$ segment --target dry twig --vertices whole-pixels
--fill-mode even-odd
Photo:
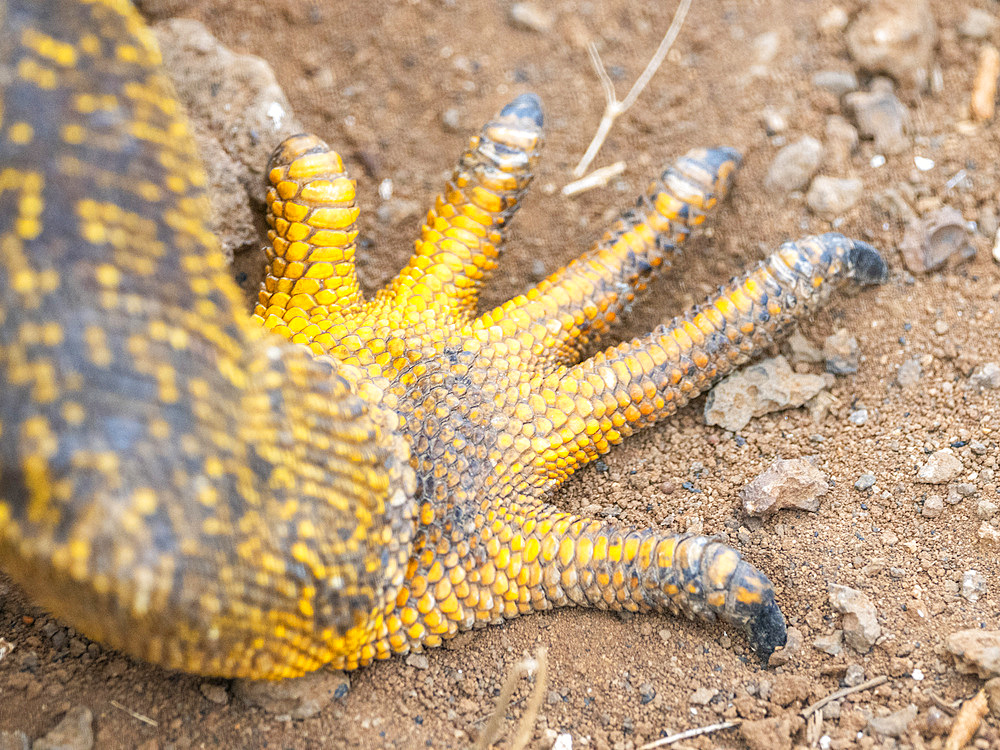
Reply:
[[[987,697],[984,690],[980,689],[974,697],[964,702],[953,723],[952,728],[945,742],[944,750],[959,750],[970,742],[989,710]]]
[[[683,740],[739,726],[742,721],[728,721],[719,723],[695,728],[671,735],[641,746],[638,750],[649,750],[670,745]]]
[[[625,161],[618,161],[611,165],[597,169],[587,175],[564,186],[561,191],[564,196],[570,196],[598,187],[605,185],[610,179],[621,174],[625,171],[626,165]]]
[[[653,56],[642,73],[633,85],[623,101],[618,100],[611,80],[604,67],[595,45],[591,43],[588,48],[592,63],[601,81],[606,100],[606,107],[594,137],[573,173],[574,177],[579,178],[586,172],[606,138],[615,120],[632,106],[637,98],[661,65],[683,24],[686,15],[691,4],[691,0],[681,0],[672,20],[671,24]]]
[[[517,663],[508,674],[497,700],[496,706],[475,745],[475,750],[488,750],[496,741],[499,728],[509,706],[514,692],[521,677],[536,672],[536,683],[520,725],[512,750],[520,749],[529,740],[545,688],[543,683],[546,679],[546,649],[540,648],[534,658],[525,659]],[[526,732],[527,738],[522,745],[517,744]],[[524,726],[530,722],[529,726]]]
[[[804,718],[808,719],[811,714],[833,701],[851,694],[876,687],[888,681],[887,675],[882,675],[871,679],[856,686],[842,689],[835,692],[812,704],[803,710],[800,715]]]
[[[158,727],[158,722],[155,720],[145,715],[132,710],[115,700],[111,700],[110,703],[111,706],[124,712],[136,719],[152,727]]]

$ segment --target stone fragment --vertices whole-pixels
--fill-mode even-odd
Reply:
[[[800,331],[796,331],[787,339],[787,344],[790,354],[790,359],[793,364],[802,363],[807,363],[812,364],[822,362],[823,358],[822,352],[808,339]]]
[[[969,383],[976,391],[993,390],[1000,388],[1000,364],[991,361],[978,366],[969,377]]]
[[[223,45],[198,20],[173,18],[154,25],[166,69],[189,116],[202,160],[206,167],[212,208],[211,228],[219,238],[230,261],[235,250],[245,247],[257,248],[260,242],[253,205],[261,203],[264,168],[272,150],[282,139],[303,131],[269,64],[259,57],[236,53]]]
[[[812,644],[815,648],[832,656],[838,656],[843,650],[843,631],[838,629],[831,634],[817,637]]]
[[[695,690],[691,695],[689,699],[689,703],[696,705],[707,705],[718,693],[717,689],[706,687],[702,687]]]
[[[710,425],[718,425],[728,430],[735,432],[746,426],[752,418],[776,411],[801,406],[823,389],[826,384],[823,376],[795,373],[783,356],[763,360],[727,377],[714,387],[707,397],[704,410],[705,422]]]
[[[522,28],[540,33],[547,33],[552,30],[556,19],[553,14],[543,6],[530,2],[517,2],[510,7],[510,19],[513,25]]]
[[[321,669],[296,678],[276,681],[237,679],[232,682],[232,693],[238,698],[269,713],[294,719],[307,719],[319,713],[335,698],[341,698],[347,694],[350,684],[345,672]]]
[[[865,675],[863,667],[859,664],[855,663],[847,664],[844,677],[844,684],[850,687],[856,687],[865,681]]]
[[[859,365],[860,351],[857,339],[850,335],[846,328],[842,328],[824,339],[823,351],[827,372],[837,375],[856,373]]]
[[[868,725],[872,732],[889,737],[901,737],[907,734],[910,726],[916,718],[918,713],[917,706],[911,703],[904,708],[885,716],[873,717],[868,721]]]
[[[854,484],[855,489],[860,492],[870,489],[876,482],[875,476],[869,473],[863,473],[858,478]]]
[[[429,661],[426,655],[421,653],[412,653],[406,656],[405,662],[407,665],[420,670],[425,670],[429,669]]]
[[[797,628],[793,627],[788,627],[786,635],[786,641],[785,645],[772,653],[767,664],[772,667],[783,666],[789,662],[791,658],[801,650],[803,639],[801,631]]]
[[[831,606],[843,615],[842,624],[846,644],[857,651],[864,653],[871,649],[881,634],[881,628],[878,623],[876,610],[870,598],[863,592],[849,587],[831,583],[828,587]]]
[[[975,570],[971,569],[963,572],[961,583],[961,595],[968,600],[973,602],[978,601],[981,597],[987,593],[987,587],[985,579],[982,574]]]
[[[899,154],[910,146],[905,134],[911,124],[908,110],[895,95],[891,82],[886,79],[876,79],[868,92],[858,91],[847,94],[844,99],[845,106],[852,114],[860,136],[867,139],[873,139],[877,150],[884,154]]]
[[[819,508],[819,498],[829,491],[826,475],[806,459],[777,459],[768,468],[749,483],[740,492],[744,510],[752,516],[766,516],[785,508],[793,508],[816,512]]]
[[[959,672],[967,674],[976,674],[983,679],[1000,677],[1000,631],[994,630],[990,631],[975,628],[955,632],[948,636],[945,644],[948,651],[956,657],[956,665]]]
[[[223,685],[207,682],[199,684],[199,690],[206,699],[214,703],[221,705],[226,705],[229,701],[229,693]]]
[[[948,205],[932,212],[921,219],[914,219],[908,223],[900,248],[905,264],[912,274],[922,273],[940,268],[946,264],[955,265],[969,259],[975,255],[975,248],[971,245],[968,228],[960,212]]]
[[[809,136],[805,136],[785,146],[777,153],[768,170],[765,180],[765,189],[773,193],[786,193],[805,188],[821,164],[823,153],[823,145],[817,140]]]
[[[49,732],[43,737],[36,740],[32,746],[32,750],[89,750],[93,747],[94,741],[92,724],[94,719],[91,712],[88,708],[81,706],[75,706],[68,710],[61,721]]]
[[[918,384],[922,374],[922,369],[917,358],[910,358],[903,362],[897,370],[896,381],[899,386],[904,389],[912,387]]]
[[[989,519],[996,515],[998,508],[997,504],[987,499],[982,499],[977,505],[977,515],[981,518]]]
[[[781,706],[787,706],[797,700],[803,702],[809,697],[813,682],[810,677],[803,675],[782,674],[775,676],[769,701]]]
[[[963,470],[963,464],[950,448],[944,448],[931,454],[923,465],[919,468],[916,481],[925,484],[945,484],[957,478]]]
[[[806,204],[814,213],[823,218],[830,220],[840,217],[857,203],[863,192],[863,184],[860,179],[852,178],[839,178],[821,175],[813,179],[806,196]]]
[[[855,90],[858,88],[858,79],[854,72],[850,70],[821,70],[814,74],[811,80],[812,84],[818,88],[828,91],[838,97]]]
[[[987,542],[1000,543],[1000,531],[989,522],[987,521],[983,521],[977,532],[979,538]]]
[[[751,750],[792,750],[792,737],[801,730],[805,723],[804,719],[797,713],[793,713],[755,721],[744,721],[739,728],[740,735]]]
[[[943,510],[944,500],[941,495],[929,495],[924,501],[921,511],[921,515],[928,518],[934,518],[940,516]]]
[[[928,0],[873,0],[856,17],[847,30],[847,44],[850,55],[860,66],[871,71],[887,73],[903,84],[921,89],[925,86],[931,68],[933,51],[937,42],[938,29]]]
[[[846,169],[849,165],[852,156],[858,148],[859,140],[858,130],[846,119],[838,114],[832,114],[827,117],[825,125],[825,139],[824,150],[826,161],[833,169]]]
[[[974,39],[980,40],[988,38],[1000,25],[1000,21],[993,15],[987,11],[979,8],[971,7],[966,10],[966,15],[958,26],[958,32],[963,36]]]

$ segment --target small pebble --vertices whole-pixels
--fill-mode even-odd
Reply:
[[[822,70],[814,74],[811,80],[812,84],[818,88],[828,91],[838,97],[855,90],[858,88],[858,79],[854,72],[850,70],[843,71],[839,70]]]
[[[970,113],[974,121],[983,122],[993,119],[995,111],[995,103],[997,92],[998,76],[1000,76],[1000,51],[991,44],[984,43],[980,50],[977,68],[970,99]]]
[[[764,185],[766,190],[773,193],[786,193],[805,188],[819,167],[823,156],[823,145],[817,140],[809,136],[805,136],[782,148],[775,156],[768,170]]]
[[[1000,364],[993,362],[988,362],[977,367],[969,377],[970,385],[977,390],[992,390],[1000,388]]]
[[[833,6],[821,15],[818,21],[817,27],[820,32],[827,36],[832,36],[841,33],[847,26],[849,22],[849,17],[846,11],[840,6]]]
[[[223,685],[205,682],[199,685],[199,690],[205,698],[214,703],[221,705],[226,705],[229,701],[229,693]]]
[[[998,508],[997,504],[987,499],[982,499],[977,506],[977,517],[982,518],[989,519],[996,515]]]
[[[860,352],[858,342],[845,328],[841,328],[825,339],[823,347],[826,370],[835,375],[851,374],[858,371]]]
[[[850,647],[862,653],[869,651],[881,634],[881,630],[874,605],[868,595],[858,590],[845,586],[830,583],[828,588],[831,607],[842,615],[842,628],[844,632],[844,641]]]
[[[966,674],[976,674],[983,679],[990,679],[1000,676],[1000,631],[971,628],[950,634],[945,643],[946,649],[956,657],[956,666],[959,672]]]
[[[406,657],[405,662],[407,665],[420,670],[427,670],[429,667],[429,661],[426,655],[419,653],[411,653]]]
[[[897,370],[896,381],[899,386],[903,388],[908,388],[917,385],[921,377],[922,371],[919,361],[915,358],[910,358],[902,363]]]
[[[861,197],[864,187],[861,179],[851,178],[838,178],[826,176],[818,176],[813,179],[806,196],[806,204],[814,213],[823,218],[830,220],[840,217],[856,204]]]
[[[829,488],[826,475],[806,459],[776,459],[768,468],[744,487],[740,492],[744,510],[751,516],[763,516],[772,514],[783,508],[799,509],[814,512],[818,511],[820,502],[819,498],[828,492]]]
[[[691,695],[689,699],[689,703],[696,705],[706,705],[718,694],[718,690],[713,688],[703,687],[695,690]]]
[[[957,478],[963,469],[963,464],[954,454],[951,448],[946,448],[937,451],[930,455],[924,465],[919,468],[916,482],[927,484],[942,484],[952,481]]]
[[[555,22],[555,16],[544,7],[531,2],[519,2],[513,4],[510,9],[510,19],[513,25],[540,33],[546,33],[552,30]]]
[[[963,36],[974,39],[980,40],[988,38],[1000,25],[998,19],[986,10],[973,7],[966,9],[966,15],[958,26],[958,32]]]
[[[656,692],[652,684],[647,682],[640,685],[639,690],[642,705],[645,705],[651,702],[656,696]]]
[[[890,737],[901,737],[907,734],[910,726],[918,715],[917,705],[909,704],[904,708],[885,716],[873,717],[868,721],[868,725],[873,733]]]
[[[869,91],[856,91],[845,95],[844,102],[847,110],[852,114],[860,136],[867,139],[873,139],[876,150],[882,154],[898,154],[909,148],[909,141],[905,134],[910,127],[910,117],[908,109],[896,96],[891,82],[886,79],[875,79]]]
[[[865,673],[863,668],[860,664],[852,663],[846,666],[845,675],[843,681],[846,686],[851,687],[855,687],[865,681]]]
[[[961,596],[971,602],[977,601],[987,593],[987,588],[986,581],[982,574],[975,570],[969,570],[963,572],[961,583]]]
[[[773,667],[782,666],[788,663],[792,657],[796,655],[801,649],[803,642],[803,636],[800,630],[794,627],[788,627],[786,634],[787,636],[785,645],[772,653],[769,659],[769,666]]]
[[[818,637],[813,641],[813,647],[832,656],[838,656],[843,650],[843,630],[837,629],[832,634]]]
[[[867,423],[869,417],[868,410],[864,408],[858,409],[851,412],[848,418],[849,422],[857,426],[861,426]]]
[[[854,484],[854,488],[858,491],[864,491],[870,488],[875,484],[876,480],[875,476],[869,473],[865,473],[860,475]]]
[[[944,501],[942,497],[938,495],[929,495],[924,501],[921,512],[921,515],[928,518],[934,518],[940,516],[943,510]]]
[[[854,19],[847,31],[846,38],[849,54],[860,66],[868,70],[887,73],[906,86],[921,89],[925,86],[933,63],[933,54],[938,38],[938,29],[928,0],[871,0]]]

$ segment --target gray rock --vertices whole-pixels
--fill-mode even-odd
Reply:
[[[865,681],[865,673],[863,668],[860,664],[852,663],[847,665],[845,672],[844,681],[845,685],[849,687],[855,687]]]
[[[921,219],[912,219],[907,225],[900,248],[906,266],[913,273],[922,273],[940,268],[946,264],[955,265],[971,258],[976,254],[967,225],[960,211],[949,206],[945,206],[930,213]]]
[[[901,737],[907,734],[910,726],[917,717],[918,711],[917,706],[911,703],[904,708],[885,716],[873,717],[868,721],[868,726],[872,732],[885,736],[894,737]]]
[[[831,606],[842,615],[842,624],[845,643],[850,647],[862,653],[869,651],[881,634],[881,628],[878,623],[876,610],[870,598],[864,592],[845,586],[830,584],[828,588]]]
[[[752,516],[763,516],[772,514],[783,508],[793,508],[816,512],[819,508],[819,498],[829,491],[826,475],[806,459],[777,459],[762,473],[745,486],[740,492],[744,510]]]
[[[214,703],[221,705],[226,705],[229,701],[229,694],[225,686],[213,683],[206,682],[199,685],[199,690],[206,699]]]
[[[977,506],[977,516],[980,518],[989,519],[996,515],[998,508],[997,504],[987,499],[982,499]]]
[[[862,181],[856,178],[839,178],[827,176],[818,176],[813,179],[806,196],[806,204],[814,213],[823,218],[830,220],[840,217],[853,207],[861,197],[864,187]]]
[[[777,153],[768,170],[765,180],[765,189],[773,193],[786,193],[805,188],[821,164],[823,153],[823,145],[817,140],[809,136],[805,136],[784,147]]]
[[[303,130],[268,63],[256,56],[235,53],[220,43],[202,23],[191,19],[175,18],[154,25],[167,71],[188,114],[202,160],[206,167],[213,212],[211,227],[220,238],[224,250],[231,260],[234,251],[245,246],[258,247],[260,240],[251,203],[260,203],[263,173],[271,152],[280,141]]]
[[[847,30],[847,44],[850,55],[862,67],[872,71],[887,73],[905,85],[920,88],[925,86],[931,68],[933,51],[937,41],[938,31],[928,0],[873,0],[856,17]]]
[[[639,692],[642,706],[650,703],[655,698],[656,694],[654,686],[651,683],[647,682],[639,685]]]
[[[818,88],[825,90],[839,97],[858,88],[858,79],[854,72],[850,70],[822,70],[814,74],[811,80],[812,84]]]
[[[958,26],[958,31],[962,36],[979,40],[985,39],[995,32],[1000,24],[997,18],[985,10],[979,8],[971,7],[966,10],[966,15]]]
[[[827,371],[836,375],[850,374],[858,371],[860,352],[858,342],[844,327],[824,339],[823,351]]]
[[[910,358],[903,362],[899,367],[897,371],[896,380],[897,384],[904,389],[912,387],[918,384],[922,374],[922,370],[921,366],[916,358]]]
[[[857,426],[861,426],[867,423],[869,416],[868,410],[864,408],[853,410],[848,417],[848,421],[852,424]]]
[[[875,484],[876,480],[875,476],[869,473],[863,473],[858,478],[854,484],[854,488],[858,491],[864,491],[870,489]]]
[[[813,647],[832,656],[838,656],[843,650],[843,630],[837,629],[832,634],[818,637],[813,641]]]
[[[335,698],[342,698],[349,690],[349,680],[344,672],[321,669],[296,678],[272,682],[273,681],[237,679],[232,682],[232,693],[238,698],[269,713],[294,719],[307,719],[319,713]]]
[[[982,574],[975,570],[970,569],[963,573],[961,583],[961,594],[963,598],[973,602],[977,601],[987,593],[987,587],[985,579]]]
[[[970,385],[975,389],[980,391],[985,390],[992,390],[1000,388],[1000,364],[993,362],[987,362],[977,367],[969,377]]]
[[[916,481],[925,484],[944,484],[957,478],[963,470],[963,464],[954,454],[951,448],[946,448],[937,451],[930,455],[928,459],[918,471]]]
[[[510,9],[510,20],[513,25],[519,27],[540,33],[547,33],[551,31],[555,22],[555,16],[543,7],[531,2],[519,2],[513,4]]]
[[[974,673],[983,679],[1000,677],[1000,631],[995,630],[991,631],[973,628],[956,632],[948,636],[945,643],[947,650],[956,657],[956,665],[959,672],[970,674]]]
[[[921,511],[921,515],[928,518],[934,518],[940,516],[943,510],[944,500],[940,495],[929,495],[924,501]]]
[[[886,79],[876,79],[868,92],[857,91],[846,95],[844,99],[845,105],[852,114],[861,138],[874,139],[876,149],[881,153],[890,154],[900,153],[908,148],[909,142],[905,135],[910,125],[909,111],[895,95],[890,81]]]
[[[82,706],[76,706],[69,709],[61,721],[49,732],[43,737],[36,740],[32,746],[32,750],[89,750],[93,747],[94,741],[92,724],[93,718],[90,709]]]
[[[763,360],[727,377],[713,388],[706,399],[704,414],[706,424],[719,426],[734,432],[746,426],[752,418],[776,411],[801,406],[823,389],[826,384],[823,377],[810,374],[796,374],[783,356]]]

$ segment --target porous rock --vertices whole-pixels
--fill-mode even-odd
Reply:
[[[956,657],[956,666],[960,673],[975,674],[984,679],[1000,677],[1000,631],[994,630],[990,631],[974,628],[955,632],[948,636],[945,644],[948,651]]]
[[[931,454],[923,465],[918,470],[916,482],[927,484],[943,484],[951,481],[958,477],[963,469],[963,464],[950,448],[944,448]]]
[[[777,459],[762,473],[745,486],[740,492],[744,510],[749,514],[755,516],[765,516],[784,508],[793,508],[816,512],[819,508],[819,498],[829,491],[826,475],[806,459]]]
[[[877,614],[871,599],[863,592],[849,587],[831,583],[828,588],[830,601],[833,608],[842,615],[842,626],[846,645],[862,653],[869,651],[881,634],[881,628],[877,620]]]

